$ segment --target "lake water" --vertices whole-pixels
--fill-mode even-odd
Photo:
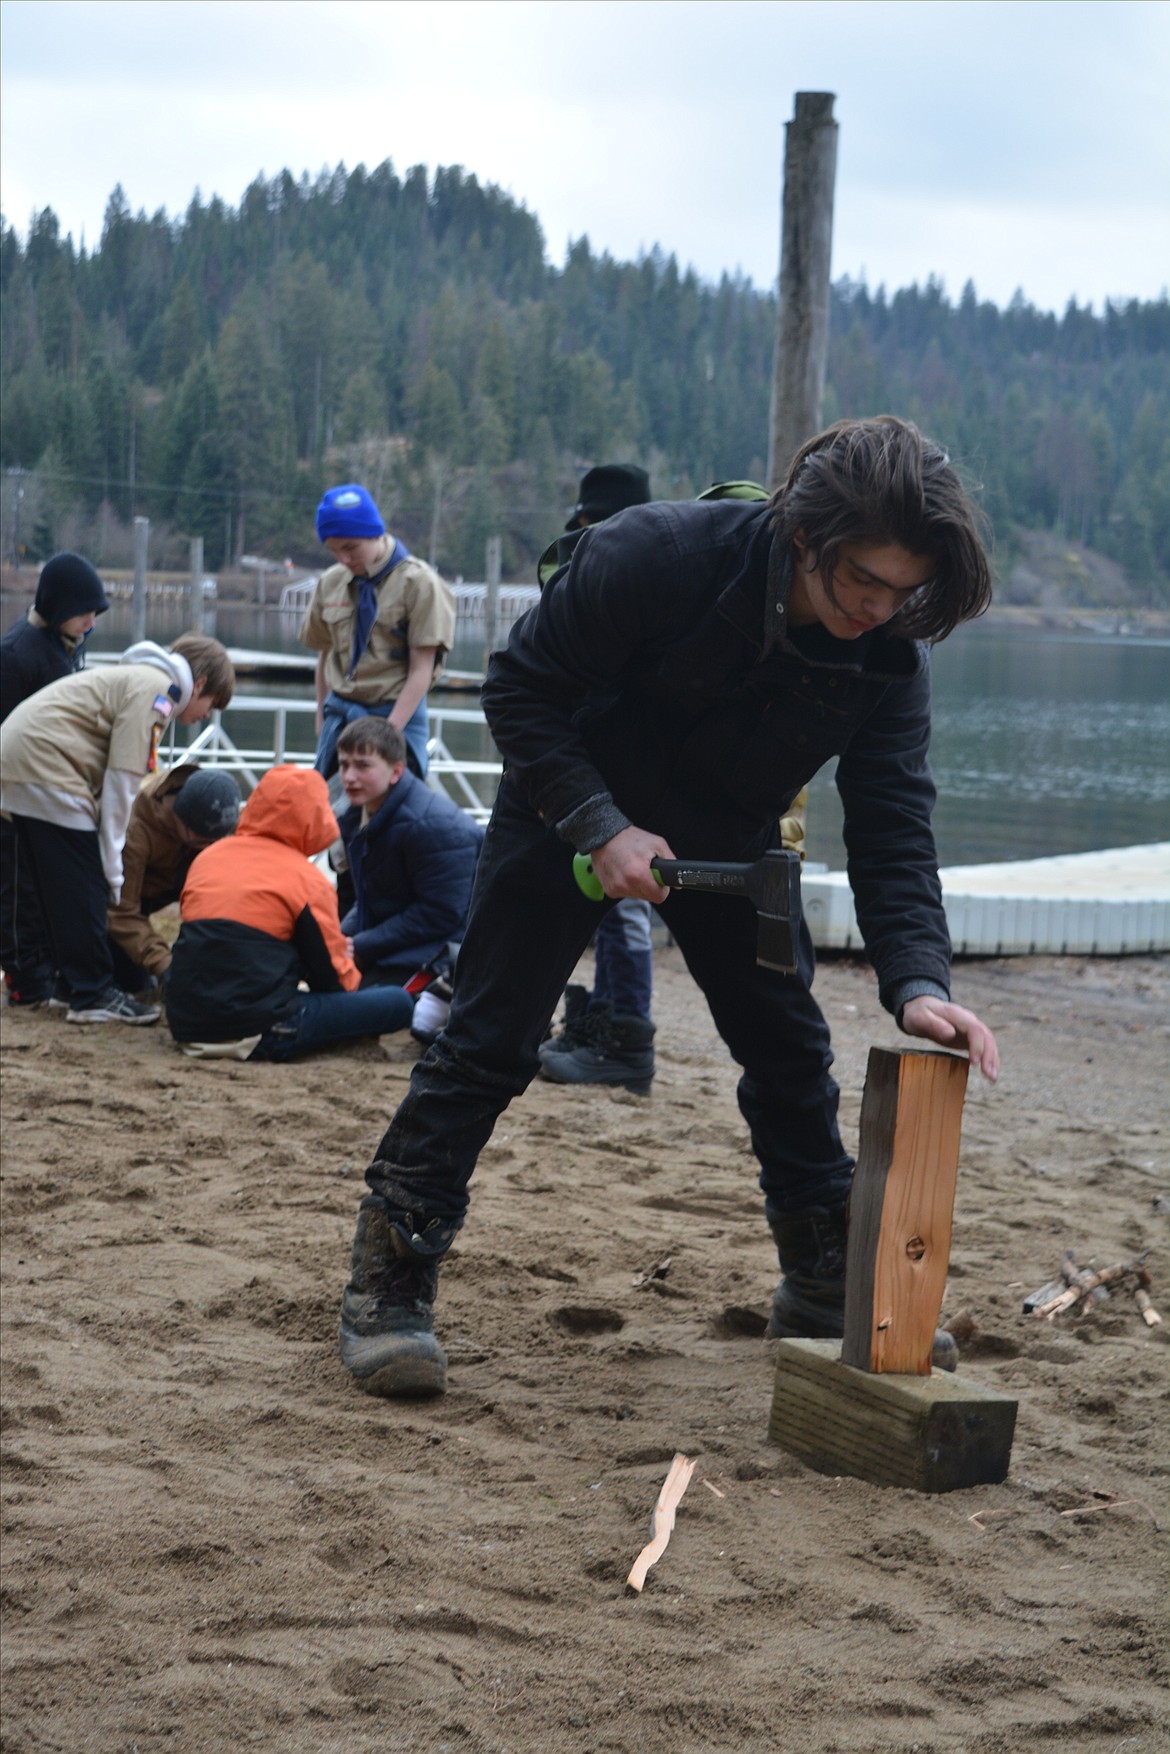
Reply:
[[[1043,856],[1170,839],[1170,641],[1058,634],[974,625],[960,631],[935,650],[933,767],[940,796],[934,823],[943,865]],[[205,629],[233,647],[299,653],[296,615],[226,604],[206,612]],[[842,864],[841,813],[830,769],[812,787],[808,829],[808,855],[838,868]],[[477,671],[482,664],[483,623],[460,620],[451,667]],[[128,640],[130,606],[118,600],[94,631],[95,650],[119,650]],[[185,625],[179,606],[164,603],[148,607],[148,635],[167,642]],[[485,730],[451,725],[446,740],[454,753],[469,757],[491,756]],[[270,718],[238,724],[231,715],[228,728],[237,744],[259,746],[272,738]],[[262,684],[243,683],[247,693],[312,699],[311,683]],[[312,748],[311,721],[292,722],[290,748]],[[472,705],[474,697],[442,696],[451,705]],[[693,856],[717,856],[717,849],[690,849]]]

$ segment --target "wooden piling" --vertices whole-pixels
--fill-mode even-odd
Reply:
[[[786,124],[778,314],[770,425],[768,484],[773,490],[784,482],[792,457],[803,442],[821,429],[829,326],[831,247],[838,126],[832,117],[834,93],[797,92],[793,120]]]

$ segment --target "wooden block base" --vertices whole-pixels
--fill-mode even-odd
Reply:
[[[937,1372],[929,1376],[873,1374],[840,1363],[841,1341],[794,1339],[777,1342],[776,1374],[768,1437],[780,1447],[821,1473],[850,1475],[878,1484],[935,1493],[1002,1481],[1008,1472],[1018,1402],[960,1376]]]

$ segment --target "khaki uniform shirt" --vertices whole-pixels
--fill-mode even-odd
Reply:
[[[140,775],[156,770],[158,742],[177,709],[167,692],[174,678],[164,670],[146,662],[87,669],[46,686],[14,709],[2,726],[0,766],[5,791],[31,787],[43,792],[67,794],[96,826],[100,813],[100,801],[107,768]]]
[[[452,643],[455,626],[455,600],[449,587],[430,566],[412,556],[395,567],[377,588],[377,617],[352,678],[349,673],[354,637],[358,593],[354,575],[343,565],[332,566],[321,575],[298,635],[303,645],[325,653],[325,681],[330,690],[359,705],[383,705],[397,699],[407,678],[410,647],[438,647],[433,678],[440,676],[444,658]]]

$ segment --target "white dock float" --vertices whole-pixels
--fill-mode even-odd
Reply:
[[[1062,954],[1103,955],[1148,953],[1170,950],[1170,841],[1082,854],[941,869],[943,900],[955,954],[974,955]],[[825,949],[864,949],[845,872],[808,872],[802,879],[803,908],[815,946]]]

